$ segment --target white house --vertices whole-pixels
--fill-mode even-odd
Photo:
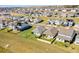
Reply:
[[[75,39],[75,40],[74,44],[79,45],[79,34],[78,34]]]

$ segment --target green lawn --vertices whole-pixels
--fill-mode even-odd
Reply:
[[[54,44],[59,45],[57,46],[62,46],[63,47],[64,46],[64,42],[55,41]]]
[[[20,36],[24,38],[29,39],[35,40],[36,39],[34,35],[33,36],[32,31],[34,28],[33,27],[31,28],[26,30],[19,33]]]

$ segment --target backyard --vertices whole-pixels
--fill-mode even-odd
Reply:
[[[57,45],[57,44],[52,44],[51,45],[43,42],[38,41],[37,38],[35,38],[35,36],[31,32],[33,30],[33,28],[24,31],[16,34],[14,34],[10,32],[9,33],[5,31],[4,30],[0,31],[0,42],[3,48],[3,45],[9,44],[9,47],[6,48],[6,49],[2,49],[1,47],[0,50],[2,50],[0,52],[7,52],[8,51],[8,52],[62,52],[63,54],[64,52],[79,52],[78,50],[79,50],[79,47],[77,46],[77,48],[74,49],[73,51],[70,47],[67,48],[61,45]],[[1,42],[3,42],[2,44]],[[5,44],[4,44],[5,43]],[[3,50],[4,50],[4,51]]]

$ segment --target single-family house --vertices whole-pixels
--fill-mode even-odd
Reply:
[[[52,27],[48,29],[43,33],[43,36],[47,39],[51,39],[56,37],[58,33],[58,32],[57,28],[53,27]]]
[[[55,20],[55,25],[62,25],[63,24],[63,20]]]
[[[5,20],[0,20],[0,30],[5,28],[7,25]]]
[[[7,28],[8,30],[6,31],[12,31],[10,30],[16,31],[17,30],[16,25],[17,27],[17,22],[16,24],[14,20],[14,23],[12,20],[10,23],[9,21]]]
[[[5,28],[1,22],[0,25],[0,30],[4,29]]]
[[[44,26],[37,26],[32,32],[35,36],[40,37],[46,29],[45,28]]]
[[[75,14],[73,13],[67,13],[67,17],[75,17]]]
[[[74,44],[79,45],[79,34],[77,34],[75,39]]]
[[[19,24],[21,25],[17,25],[17,30],[18,30],[22,31],[30,28],[32,27],[28,24]]]
[[[77,10],[73,9],[70,11],[75,13],[76,11]]]
[[[74,26],[75,22],[71,19],[68,19],[62,23],[64,24],[62,25],[67,26]]]
[[[69,28],[70,29],[60,28],[58,33],[57,38],[58,41],[63,41],[61,42],[67,41],[71,42],[73,39],[75,35],[75,31],[74,30]]]
[[[68,26],[68,22],[66,21],[64,21],[63,24],[63,26]]]
[[[60,16],[63,17],[67,17],[67,14],[63,12],[61,12]]]
[[[75,30],[78,31],[79,31],[79,24],[75,24],[74,27]]]
[[[48,24],[55,24],[55,20],[50,19],[49,21],[48,19]]]
[[[62,12],[67,12],[67,10],[65,9],[63,9]]]
[[[76,12],[75,15],[75,17],[79,17],[79,12]]]
[[[36,24],[42,22],[43,20],[39,18],[35,18],[37,19],[34,19],[33,23]]]
[[[68,22],[68,26],[73,26],[75,24],[73,19],[67,19],[66,21]]]

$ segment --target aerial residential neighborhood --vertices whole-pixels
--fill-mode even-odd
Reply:
[[[5,52],[3,53],[10,52],[14,52],[12,53],[21,52],[32,52],[30,53],[35,52],[50,52],[50,53],[54,52],[58,53],[67,52],[72,53],[79,52],[79,6],[77,5],[69,5],[71,6],[64,5],[60,6],[62,5],[57,5],[53,6],[32,6],[26,7],[28,6],[24,7],[26,6],[20,7],[21,6],[15,7],[16,6],[12,7],[0,7],[0,52]]]

